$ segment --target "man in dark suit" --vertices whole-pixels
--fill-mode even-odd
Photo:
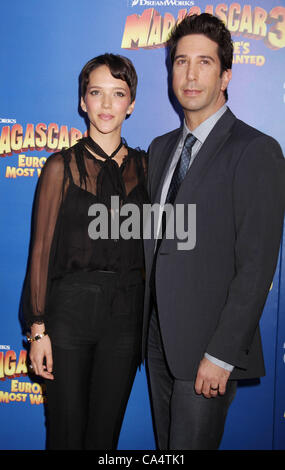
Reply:
[[[159,221],[163,239],[145,239],[146,285],[143,348],[147,349],[148,367],[157,443],[159,449],[218,449],[221,440],[228,408],[235,394],[237,379],[261,377],[265,372],[258,324],[270,287],[276,266],[282,230],[285,200],[285,164],[281,149],[275,140],[237,119],[226,106],[228,84],[231,78],[233,48],[230,34],[221,20],[209,14],[187,16],[174,30],[169,41],[170,54],[172,62],[173,90],[184,111],[185,120],[183,127],[155,139],[149,148],[149,192],[152,204],[172,204],[175,213],[179,204],[196,206],[196,221],[191,228],[196,231],[196,241],[190,249],[181,249],[178,236],[168,237],[169,219],[162,216]]]

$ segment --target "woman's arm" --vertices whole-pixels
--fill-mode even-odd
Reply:
[[[48,273],[51,249],[55,227],[63,193],[64,168],[63,159],[59,153],[50,157],[47,161],[43,169],[39,182],[35,203],[33,238],[27,284],[25,289],[24,298],[24,314],[27,326],[31,329],[31,338],[43,333],[45,329],[45,308],[48,283]],[[52,355],[50,338],[47,335],[36,341],[31,342],[30,357],[32,365],[36,374],[52,380]]]

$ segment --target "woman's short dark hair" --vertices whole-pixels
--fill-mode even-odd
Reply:
[[[80,89],[81,97],[85,97],[86,92],[89,81],[89,77],[91,72],[100,66],[105,65],[109,68],[111,75],[115,78],[120,79],[124,81],[128,84],[130,90],[131,98],[131,102],[135,101],[137,84],[138,79],[137,76],[136,71],[131,61],[127,58],[123,56],[116,54],[109,53],[105,53],[94,58],[87,62],[83,68],[80,74]]]
[[[219,18],[207,13],[203,13],[199,15],[194,14],[187,16],[180,22],[175,25],[168,40],[167,45],[169,49],[172,65],[174,61],[178,41],[184,36],[194,34],[202,34],[218,44],[218,54],[221,66],[221,75],[224,71],[232,68],[233,52],[233,44],[230,33],[223,22]],[[227,92],[225,89],[225,96],[227,100]]]

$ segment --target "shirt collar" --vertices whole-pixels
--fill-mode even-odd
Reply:
[[[198,141],[202,144],[204,143],[204,142],[215,125],[227,109],[227,105],[225,103],[219,110],[204,121],[193,131],[191,132],[187,126],[184,118],[183,133],[183,143],[188,133],[189,134],[190,133],[195,136]]]

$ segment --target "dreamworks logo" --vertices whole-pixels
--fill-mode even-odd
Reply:
[[[17,122],[16,119],[2,118],[0,116],[0,124],[15,124]]]
[[[180,7],[190,7],[194,6],[195,2],[192,0],[128,0],[128,5],[129,7],[140,6],[163,6],[167,7],[171,6]]]

